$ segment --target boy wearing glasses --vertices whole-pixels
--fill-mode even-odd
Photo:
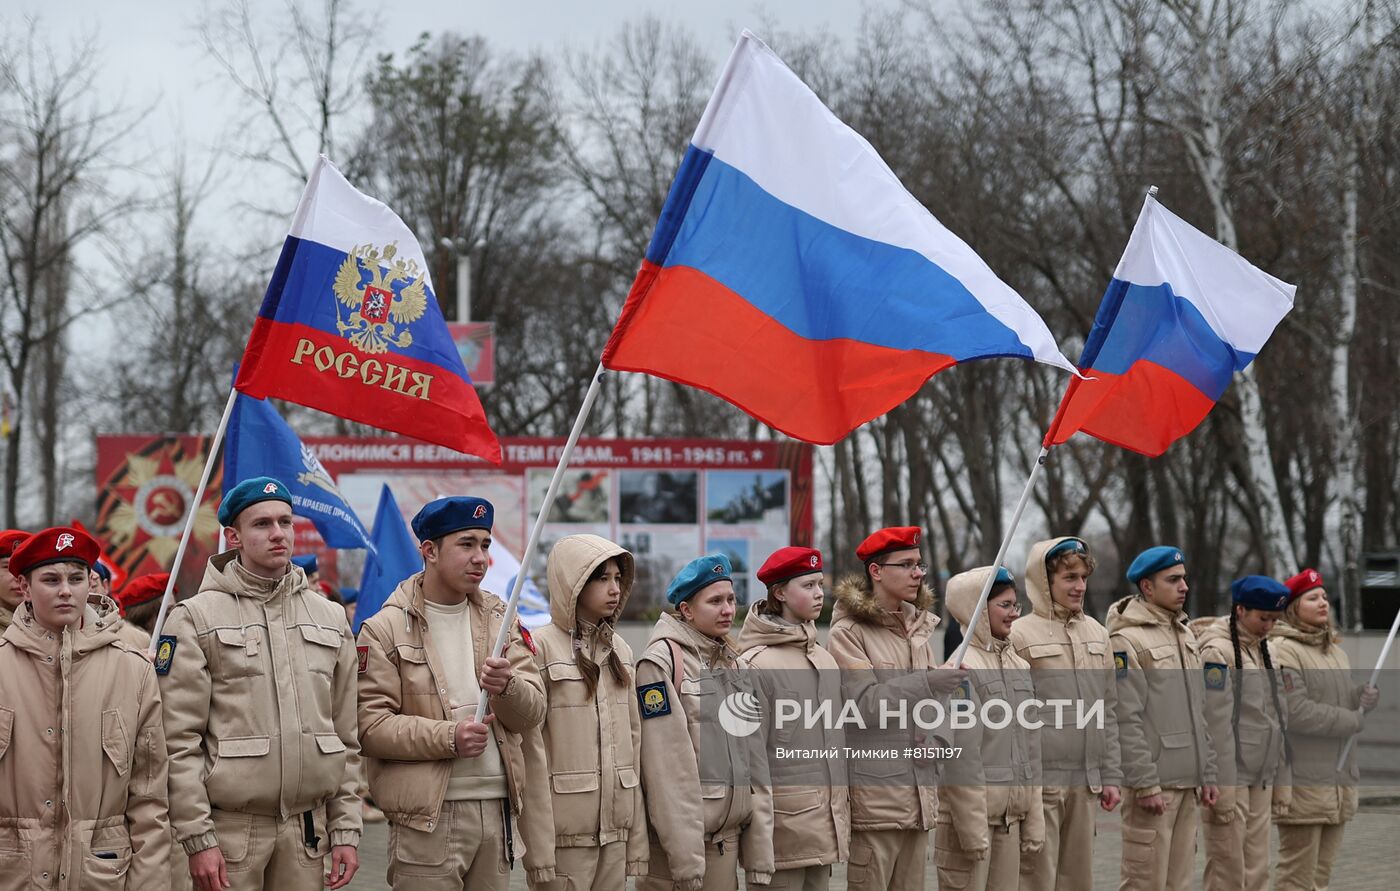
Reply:
[[[939,620],[933,612],[934,594],[925,583],[928,568],[919,551],[921,532],[917,527],[891,527],[872,534],[855,551],[864,568],[863,575],[844,579],[838,586],[827,648],[842,671],[846,697],[856,700],[875,737],[880,723],[870,723],[881,701],[913,704],[916,700],[941,698],[961,684],[966,671],[936,671],[929,640]],[[851,764],[851,836],[848,887],[853,891],[921,891],[925,886],[928,834],[937,820],[937,796],[932,781],[932,764],[894,759],[858,760]],[[909,745],[912,741],[909,731],[892,730],[885,734],[890,745]]]
[[[1032,611],[1013,622],[1009,638],[1018,655],[1030,664],[1038,699],[1104,700],[1104,729],[1053,726],[1053,712],[1041,716],[1047,726],[1040,732],[1045,842],[1040,851],[1021,857],[1020,891],[1062,891],[1092,887],[1095,804],[1110,812],[1119,803],[1121,778],[1112,654],[1107,629],[1083,610],[1088,579],[1097,565],[1081,538],[1060,537],[1034,543],[1029,552],[1025,573],[1025,587]]]

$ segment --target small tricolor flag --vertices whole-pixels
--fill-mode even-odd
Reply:
[[[1233,251],[1186,223],[1149,195],[1100,306],[1079,363],[1086,378],[1072,379],[1044,442],[1046,447],[1063,443],[1078,431],[1149,456],[1161,455],[1172,443],[1198,426],[1224,393],[1235,372],[1245,370],[1293,304],[1296,287],[1258,269]]]
[[[433,291],[424,253],[407,225],[384,204],[357,191],[324,156],[319,158],[310,176],[242,358],[235,388],[256,399],[279,398],[500,463],[501,449],[450,334]]]
[[[739,38],[679,167],[641,267],[602,358],[613,370],[639,371],[710,391],[778,430],[811,443],[829,444],[912,396],[930,376],[961,361],[1000,356],[1033,359],[1073,371],[1040,316],[971,250],[912,196],[867,141],[833,115],[769,48],[747,31]]]

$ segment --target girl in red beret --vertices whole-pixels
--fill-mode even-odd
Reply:
[[[0,723],[0,888],[56,887],[62,888],[158,889],[168,887],[171,837],[166,802],[167,772],[160,698],[154,671],[142,654],[120,642],[115,626],[116,606],[108,597],[88,607],[89,573],[99,551],[96,542],[79,530],[55,527],[28,537],[10,556],[9,571],[17,576],[24,601],[0,642],[0,714],[9,717]]]

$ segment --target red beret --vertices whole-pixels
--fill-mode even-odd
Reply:
[[[67,562],[80,562],[91,568],[99,557],[100,548],[93,538],[80,530],[67,527],[53,527],[31,535],[15,548],[10,557],[9,570],[13,575],[20,575],[37,567],[52,563]]]
[[[153,573],[140,576],[129,581],[116,596],[116,600],[123,614],[129,609],[162,597],[170,577],[169,573]]]
[[[1324,586],[1323,578],[1317,570],[1310,568],[1306,568],[1296,575],[1286,580],[1284,584],[1290,591],[1289,597],[1290,601],[1314,589]]]
[[[29,533],[18,530],[5,530],[0,533],[0,558],[9,558],[18,544],[22,542],[29,537]]]
[[[875,532],[863,541],[856,549],[856,554],[861,563],[869,563],[873,557],[891,551],[918,548],[921,538],[921,530],[917,527],[889,527]]]
[[[801,576],[822,571],[822,561],[820,552],[815,549],[796,546],[789,546],[780,549],[772,554],[757,571],[757,576],[764,585],[774,585]]]

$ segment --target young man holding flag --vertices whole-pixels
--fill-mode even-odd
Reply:
[[[156,648],[155,669],[161,683],[169,761],[172,825],[190,860],[190,873],[197,891],[335,889],[346,886],[357,870],[361,819],[355,783],[359,746],[355,725],[355,650],[343,610],[306,586],[304,573],[290,565],[293,540],[291,495],[281,482],[264,476],[243,481],[225,495],[218,514],[231,550],[211,558],[198,594],[175,607]],[[323,862],[330,853],[330,877],[324,878]]]
[[[370,794],[392,823],[388,881],[394,889],[418,891],[505,891],[517,852],[517,820],[524,807],[550,809],[550,792],[539,727],[547,710],[543,682],[532,654],[535,647],[524,630],[512,634],[503,656],[492,658],[489,652],[504,619],[505,603],[480,587],[487,569],[494,509],[485,499],[461,496],[436,499],[422,508],[411,523],[419,540],[424,569],[403,580],[378,613],[364,621],[359,634],[359,730],[367,759]],[[540,859],[551,845],[524,844],[525,866],[533,883],[554,879],[554,861]],[[474,719],[477,702],[485,694],[491,709],[482,723]]]

